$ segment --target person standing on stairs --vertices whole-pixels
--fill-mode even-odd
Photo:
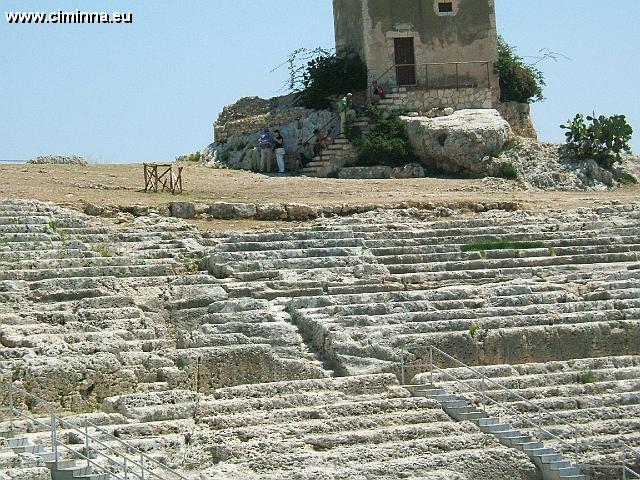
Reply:
[[[284,140],[281,134],[280,130],[275,130],[274,146],[274,150],[276,155],[276,159],[278,167],[278,172],[281,176],[285,174],[285,160],[284,160],[286,152],[284,144]]]
[[[353,108],[353,97],[352,93],[348,93],[345,97],[341,98],[338,102],[338,111],[340,118],[340,134],[345,133],[347,122],[351,113]]]

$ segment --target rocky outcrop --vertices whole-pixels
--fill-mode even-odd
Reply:
[[[508,122],[516,135],[533,139],[537,139],[537,133],[534,127],[531,115],[531,108],[530,104],[513,102],[505,102],[496,104],[496,109],[500,112],[501,116]]]
[[[52,155],[47,156],[41,156],[33,158],[26,163],[29,164],[52,164],[75,165],[88,165],[88,161],[82,157],[76,155],[66,156]]]
[[[420,161],[428,167],[451,173],[478,176],[494,175],[498,167],[491,160],[490,154],[501,150],[514,138],[512,129],[496,110],[486,109],[461,110],[450,115],[436,118],[416,117],[402,117],[407,123],[410,143]]]

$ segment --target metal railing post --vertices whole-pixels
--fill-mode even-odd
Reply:
[[[482,396],[483,410],[486,414],[486,404],[487,402],[485,401],[486,397],[486,389],[485,378],[486,378],[483,374],[482,379]]]
[[[575,462],[577,466],[580,464],[579,459],[579,439],[577,431],[575,433]]]
[[[405,367],[404,356],[404,352],[402,352],[401,355],[400,364],[401,362],[401,383],[403,387],[405,384]]]
[[[429,66],[430,65],[426,64],[426,88],[428,89],[430,88],[429,75]]]
[[[126,455],[123,455],[124,467],[124,479],[127,480],[128,480],[128,474],[127,459]]]
[[[13,394],[13,384],[11,381],[9,384],[8,399],[9,407],[10,423],[9,427],[11,432],[15,431],[14,430],[14,415]]]
[[[433,361],[433,348],[431,345],[429,348],[429,353],[430,373],[430,383],[433,387],[434,384],[433,379],[433,372],[434,368]]]
[[[459,64],[457,63],[455,64],[456,70],[456,89],[459,90]]]
[[[91,455],[90,454],[89,436],[88,431],[88,424],[86,419],[85,418],[84,424],[85,444],[85,448],[87,460],[87,467],[89,467]]]
[[[144,480],[145,476],[145,467],[144,460],[144,456],[141,452],[140,456],[141,474],[141,480]]]
[[[490,88],[491,86],[491,79],[490,70],[490,66],[489,62],[486,62],[487,72],[487,88]]]
[[[51,434],[52,450],[54,454],[56,466],[59,460],[58,456],[57,433],[57,422],[55,410],[53,403],[50,406],[50,414],[51,430]]]

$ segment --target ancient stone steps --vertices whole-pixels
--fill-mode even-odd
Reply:
[[[54,269],[24,270],[0,271],[0,280],[20,280],[34,282],[50,279],[71,278],[84,278],[107,277],[121,278],[126,277],[153,277],[168,276],[174,274],[174,269],[175,265],[164,262],[153,265],[119,265],[103,267],[73,267]]]

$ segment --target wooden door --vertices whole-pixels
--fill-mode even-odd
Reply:
[[[415,61],[414,38],[410,37],[411,38],[395,38],[394,42],[396,73],[397,82],[399,86],[405,86],[416,85],[416,68]]]

